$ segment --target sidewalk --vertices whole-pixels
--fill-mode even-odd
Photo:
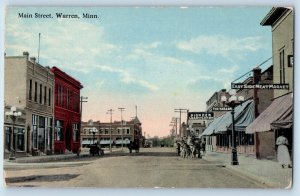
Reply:
[[[34,163],[49,162],[53,162],[58,161],[75,159],[92,156],[89,153],[89,149],[87,148],[81,150],[79,157],[75,153],[63,154],[46,155],[38,156],[20,157],[15,159],[11,161],[7,159],[4,159],[4,162],[9,163]],[[108,154],[110,154],[110,150],[108,149],[103,149],[104,151],[104,156]],[[118,149],[112,149],[112,152],[117,152],[121,149],[116,148]]]
[[[227,168],[236,172],[243,176],[256,180],[272,188],[291,188],[292,180],[292,168],[282,168],[280,164],[276,161],[263,159],[261,160],[256,159],[254,156],[250,156],[238,154],[239,165],[231,165],[231,153],[227,153],[207,152],[203,158],[205,160],[219,164],[223,165]]]

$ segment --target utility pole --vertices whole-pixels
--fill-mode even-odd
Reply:
[[[80,121],[82,121],[82,103],[85,102],[89,102],[87,101],[88,97],[85,97],[81,96],[80,99]]]
[[[122,152],[123,150],[123,123],[122,112],[126,109],[124,108],[118,108],[118,109],[121,113],[121,129],[122,143]]]
[[[110,152],[112,152],[112,145],[111,147],[112,141],[112,115],[114,110],[111,109],[107,111],[107,114],[110,114]]]
[[[38,58],[37,62],[39,63],[40,51],[40,41],[41,33],[39,33],[39,37],[38,48]]]
[[[170,126],[173,126],[173,130],[175,126],[175,137],[177,138],[178,137],[177,132],[177,123],[179,118],[175,117],[173,117],[171,121]]]
[[[174,112],[179,112],[180,113],[179,122],[179,137],[182,137],[181,124],[181,113],[187,113],[188,109],[184,109],[180,108],[178,109],[174,109]]]

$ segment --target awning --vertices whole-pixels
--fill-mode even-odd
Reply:
[[[125,140],[124,139],[122,143],[122,140],[116,140],[116,144],[123,144],[121,143],[126,144],[130,144],[130,140],[126,139]]]
[[[235,110],[234,116],[235,122],[235,130],[238,131],[244,131],[247,126],[254,120],[253,113],[252,115],[254,107],[253,106],[253,100],[249,100],[234,108],[236,109]],[[231,110],[224,115],[222,122],[215,130],[215,133],[220,133],[225,132],[229,130],[231,130],[232,124],[232,117]],[[246,118],[251,117],[248,119]]]
[[[264,132],[269,131],[272,129],[287,128],[292,128],[293,103],[292,93],[290,93],[283,96],[274,99],[270,106],[261,113],[246,129],[246,133]]]
[[[235,116],[235,130],[238,131],[244,131],[247,126],[254,120],[254,107],[253,100],[248,100],[243,103],[235,108],[235,113],[234,118]],[[227,132],[225,131],[230,130],[231,130],[232,122],[232,115],[230,110],[229,112],[227,112],[223,115],[217,118],[210,124],[208,126],[201,135],[201,136],[210,135],[217,133]]]
[[[92,141],[86,140],[87,141],[82,141],[81,144],[86,145],[92,144]]]
[[[246,127],[250,124],[255,120],[254,109],[254,103],[252,100],[252,102],[245,106],[244,110],[240,113],[240,115],[235,118],[235,131],[245,131]],[[229,126],[230,131],[232,128],[232,122]]]
[[[225,114],[221,116],[220,116],[212,121],[200,136],[200,137],[203,136],[211,135],[215,132],[216,126],[217,128],[219,124],[222,120],[222,119],[225,115]]]
[[[101,139],[100,144],[110,144],[110,140],[102,140]]]

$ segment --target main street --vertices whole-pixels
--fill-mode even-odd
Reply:
[[[5,174],[8,186],[45,187],[92,187],[119,188],[128,187],[132,188],[137,187],[144,187],[151,188],[155,187],[176,188],[210,188],[264,188],[262,184],[230,170],[223,165],[201,159],[182,158],[177,156],[174,148],[144,148],[140,149],[140,153],[135,153],[129,154],[128,149],[124,147],[124,152],[114,152],[103,157],[91,157],[81,158],[77,160],[62,161],[43,163],[20,163],[8,165],[4,164]]]

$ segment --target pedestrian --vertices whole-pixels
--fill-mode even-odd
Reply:
[[[291,162],[289,153],[288,148],[287,146],[289,145],[288,140],[286,137],[284,137],[282,132],[281,132],[279,137],[276,139],[277,151],[277,160],[281,165],[283,169],[286,166],[291,167]]]
[[[201,144],[202,152],[203,150],[203,155],[205,155],[206,149],[205,150],[206,146],[206,141],[204,139]]]

